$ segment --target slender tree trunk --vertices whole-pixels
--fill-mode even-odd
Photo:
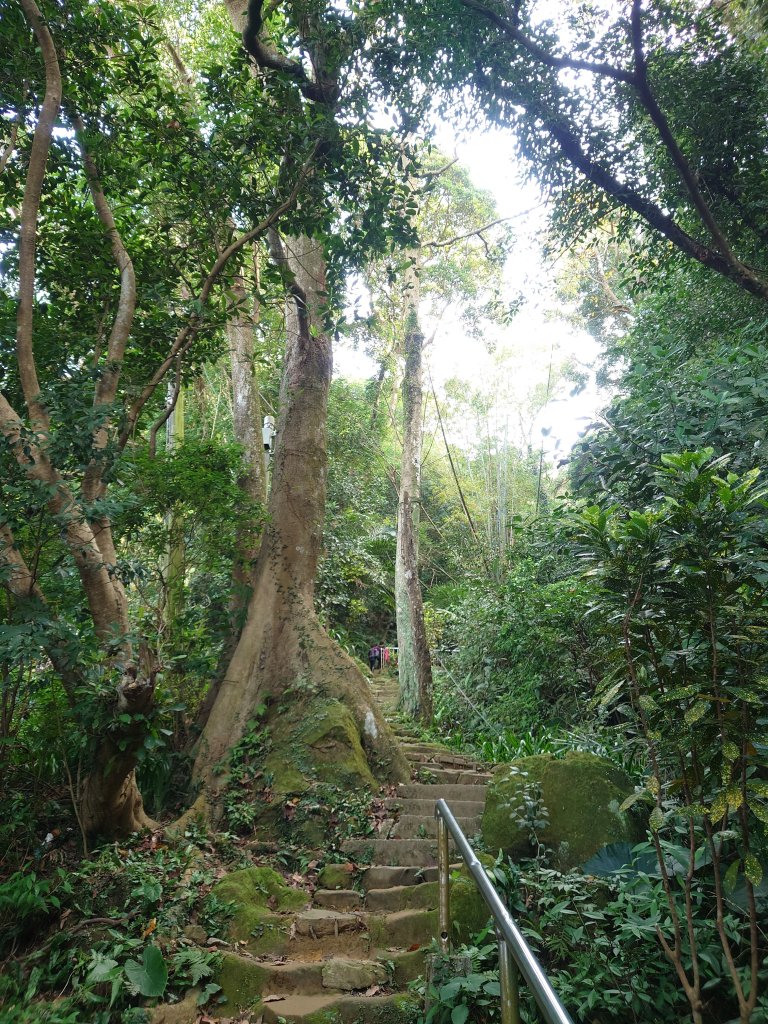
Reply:
[[[165,574],[165,605],[164,612],[165,626],[170,636],[177,627],[179,617],[183,611],[185,592],[185,558],[184,525],[183,518],[175,508],[166,515],[166,521],[168,536],[168,545]],[[166,423],[166,450],[171,454],[179,444],[183,444],[185,433],[185,392],[182,386],[173,409]]]
[[[347,705],[359,730],[361,741],[371,756],[390,761],[392,777],[407,777],[405,762],[372,699],[365,680],[355,663],[330,639],[317,618],[313,605],[315,576],[321,548],[327,473],[326,439],[327,403],[332,367],[331,343],[321,321],[326,270],[322,245],[306,237],[282,241],[273,233],[271,251],[289,284],[286,311],[286,348],[267,523],[255,569],[254,587],[243,632],[202,733],[194,772],[196,781],[205,788],[209,810],[216,816],[216,795],[227,777],[220,770],[227,752],[238,742],[256,706],[294,686],[309,682],[315,693],[331,695]]]
[[[419,529],[422,440],[422,360],[424,339],[419,320],[419,285],[417,269],[414,265],[406,277],[405,284],[407,300],[406,334],[404,342],[405,366],[402,385],[403,431],[398,517],[395,590],[401,708],[408,714],[430,722],[432,715],[432,670],[424,619],[423,601],[419,573]]]

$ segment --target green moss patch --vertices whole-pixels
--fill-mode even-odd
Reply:
[[[287,942],[291,918],[283,916],[306,906],[309,898],[305,892],[287,886],[280,875],[269,867],[254,867],[232,872],[213,887],[212,892],[220,901],[233,904],[234,911],[229,930],[229,937],[236,941],[246,940],[251,951],[257,952],[277,951]]]
[[[644,824],[631,814],[619,811],[622,801],[635,790],[627,775],[607,760],[588,753],[573,752],[560,759],[543,754],[522,759],[499,769],[489,787],[482,822],[482,838],[491,850],[501,849],[514,858],[531,857],[535,851],[532,845],[530,819],[547,820],[545,825],[535,827],[539,841],[552,851],[555,866],[564,871],[582,864],[604,845],[615,842],[639,842],[644,836]],[[546,808],[546,815],[539,814],[541,807]]]
[[[227,1012],[253,1007],[260,1002],[260,996],[268,977],[268,972],[251,960],[225,953],[222,959],[222,964],[215,980],[221,987],[221,995],[226,998]]]

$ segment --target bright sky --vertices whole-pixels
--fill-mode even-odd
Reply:
[[[486,339],[466,338],[460,329],[442,328],[426,355],[427,366],[439,394],[445,381],[455,377],[465,381],[472,389],[501,392],[496,414],[497,422],[510,422],[510,438],[517,436],[521,410],[535,385],[546,385],[550,361],[556,366],[571,358],[582,368],[592,367],[599,353],[595,339],[558,317],[557,299],[551,286],[558,267],[544,263],[536,237],[546,224],[543,204],[536,185],[522,182],[509,134],[499,130],[473,133],[461,138],[447,125],[439,130],[436,143],[447,156],[456,156],[469,171],[475,185],[493,194],[501,217],[511,217],[517,240],[504,272],[508,300],[522,292],[526,302],[507,328],[494,328]],[[535,423],[531,438],[534,448],[541,444],[541,428],[550,428],[544,447],[554,462],[571,448],[581,431],[605,403],[606,395],[598,395],[591,372],[589,386],[577,396],[569,396],[570,383],[555,390],[548,406]],[[362,353],[340,343],[335,352],[336,375],[365,380],[377,371],[372,361]]]

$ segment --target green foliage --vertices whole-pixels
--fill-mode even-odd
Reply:
[[[31,872],[15,874],[0,886],[0,920],[7,954],[6,970],[0,984],[0,1000],[8,1009],[7,1021],[44,1021],[55,1024],[86,1018],[104,1024],[124,1024],[132,1012],[138,1021],[142,1001],[165,994],[176,998],[193,985],[202,986],[201,1004],[213,996],[219,988],[210,981],[220,957],[179,938],[182,929],[195,914],[212,916],[205,898],[217,876],[200,863],[199,850],[191,844],[161,845],[154,839],[137,839],[126,844],[104,847],[95,858],[70,871],[61,869],[43,880]],[[58,925],[48,929],[54,915],[59,917]],[[37,942],[29,943],[35,929]]]
[[[436,695],[436,721],[446,732],[460,727],[466,739],[480,738],[509,728],[519,731],[559,719],[572,720],[600,670],[599,655],[588,627],[582,620],[591,585],[579,579],[570,560],[551,554],[535,559],[531,553],[511,556],[501,584],[494,587],[486,581],[476,583],[463,603],[453,610],[450,624],[444,628],[444,641],[456,650],[444,660],[451,674],[439,678]]]

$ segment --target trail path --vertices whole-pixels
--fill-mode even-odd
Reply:
[[[276,1024],[281,1020],[306,1024],[377,1024],[390,1024],[412,1018],[406,984],[423,972],[426,947],[437,934],[437,850],[434,805],[437,798],[446,798],[468,836],[478,831],[489,777],[479,763],[435,744],[420,742],[412,732],[393,720],[393,725],[412,768],[413,782],[398,786],[396,795],[384,801],[392,816],[382,822],[378,836],[347,840],[342,849],[354,859],[371,858],[360,877],[362,892],[352,888],[316,889],[311,906],[295,915],[295,947],[282,962],[258,961],[266,977],[261,989],[264,1024]],[[381,674],[372,683],[372,690],[388,719],[393,717],[399,694],[397,680]]]

